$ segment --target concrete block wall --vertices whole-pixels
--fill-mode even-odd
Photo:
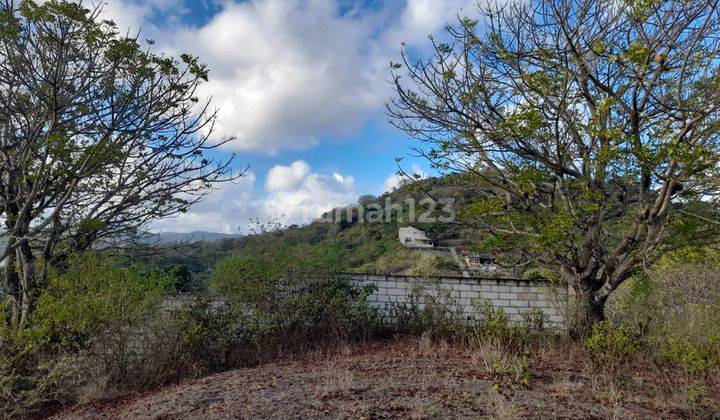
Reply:
[[[502,308],[510,321],[522,324],[524,320],[523,314],[533,310],[543,311],[546,325],[561,329],[565,329],[564,309],[567,302],[567,288],[551,285],[547,282],[534,280],[451,277],[421,277],[394,275],[350,274],[351,280],[359,287],[374,283],[378,290],[369,297],[368,304],[388,314],[393,307],[407,303],[414,295],[421,303],[427,298],[442,297],[443,302],[450,302],[455,308],[459,308],[468,319],[479,317],[478,304],[485,301],[497,309]]]

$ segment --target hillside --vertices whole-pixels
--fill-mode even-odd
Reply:
[[[428,222],[419,216],[439,217],[448,215],[448,209],[439,203],[431,213],[433,205],[428,203],[431,196],[434,202],[452,202],[451,210],[457,215],[466,204],[471,202],[478,195],[471,189],[460,185],[456,176],[422,180],[379,197],[361,196],[358,203],[336,209],[320,216],[316,221],[304,226],[271,227],[255,234],[239,237],[221,236],[217,239],[159,256],[157,260],[166,265],[180,265],[187,275],[201,277],[219,258],[232,253],[251,253],[262,247],[277,246],[305,247],[319,253],[324,253],[332,263],[334,271],[347,271],[373,273],[432,275],[443,274],[457,275],[459,269],[448,247],[471,246],[478,241],[477,233],[464,227],[456,221]],[[424,231],[436,246],[433,250],[406,249],[398,240],[398,228],[402,226],[413,226]]]
[[[231,238],[240,236],[240,234],[230,234],[215,232],[204,231],[182,232],[176,232],[166,231],[164,232],[160,232],[153,236],[159,243],[164,244],[183,242],[206,241],[215,241],[215,240]]]

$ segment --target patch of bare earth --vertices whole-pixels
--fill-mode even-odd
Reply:
[[[283,418],[314,417],[352,418],[433,417],[610,417],[625,418],[714,416],[720,414],[713,402],[720,400],[720,391],[716,377],[705,380],[699,402],[687,380],[640,363],[620,376],[593,372],[584,354],[575,346],[555,345],[533,352],[528,358],[527,372],[520,368],[521,356],[509,354],[490,344],[476,347],[420,340],[377,342],[330,352],[318,352],[256,367],[239,369],[186,382],[157,391],[121,400],[101,401],[78,406],[60,414],[58,418],[177,418],[268,417]]]

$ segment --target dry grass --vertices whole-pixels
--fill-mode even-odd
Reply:
[[[700,382],[678,370],[665,371],[642,359],[632,361],[622,377],[596,371],[581,349],[570,343],[560,343],[537,349],[528,355],[530,379],[527,386],[514,384],[511,366],[518,366],[521,356],[491,341],[474,347],[423,338],[376,342],[364,346],[344,347],[335,351],[321,351],[258,367],[241,369],[187,382],[156,392],[119,401],[99,402],[78,406],[60,416],[66,418],[107,416],[112,417],[277,417],[320,416],[365,418],[388,417],[420,418],[453,416],[511,418],[530,416],[627,418],[632,417],[710,417],[720,415],[720,374],[709,371]]]

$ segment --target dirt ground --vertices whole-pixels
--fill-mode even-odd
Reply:
[[[473,347],[430,341],[426,339],[384,341],[327,352],[317,352],[251,368],[238,369],[179,384],[157,391],[125,398],[79,405],[59,414],[57,418],[212,418],[242,417],[247,418],[430,418],[501,417],[641,418],[720,417],[720,387],[717,377],[703,379],[700,386],[687,376],[673,374],[646,363],[627,363],[622,375],[593,372],[586,355],[576,346],[557,344],[535,351],[531,355],[511,354],[491,344]]]

